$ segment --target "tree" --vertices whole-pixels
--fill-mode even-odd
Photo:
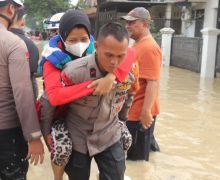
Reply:
[[[44,19],[49,17],[56,13],[65,11],[71,7],[69,0],[29,0],[25,0],[24,3],[27,13],[27,25],[34,29],[37,28],[42,28],[43,22]]]
[[[78,9],[85,9],[89,6],[87,5],[85,0],[79,0],[76,7]]]

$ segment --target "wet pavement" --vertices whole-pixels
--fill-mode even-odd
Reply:
[[[201,80],[199,74],[173,67],[167,68],[163,67],[161,75],[161,90],[160,94],[161,104],[161,113],[156,124],[155,135],[159,144],[161,149],[161,153],[151,153],[149,162],[140,161],[134,162],[130,161],[126,161],[126,175],[130,177],[133,180],[220,180],[220,160],[219,156],[220,152],[220,79],[219,77],[214,80]],[[28,177],[29,180],[52,180],[53,178],[48,154],[47,152],[44,164],[36,167],[30,166]],[[93,162],[91,173],[91,180],[97,180],[97,168]]]

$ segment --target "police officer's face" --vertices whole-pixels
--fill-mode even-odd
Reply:
[[[105,38],[101,39],[97,41],[95,45],[96,45],[97,61],[98,59],[99,66],[101,69],[102,70],[111,73],[113,73],[118,66],[122,63],[126,55],[128,46],[128,40],[125,38],[120,42],[112,36],[108,36]]]

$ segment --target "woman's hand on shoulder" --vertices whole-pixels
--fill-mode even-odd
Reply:
[[[112,89],[114,86],[114,84],[116,76],[114,74],[110,73],[108,73],[105,77],[98,79],[94,81],[90,84],[87,86],[90,88],[96,89],[95,90],[93,93],[93,95],[105,95],[109,93]]]

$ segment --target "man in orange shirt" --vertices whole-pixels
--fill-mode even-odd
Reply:
[[[126,27],[130,34],[130,37],[136,41],[133,47],[136,51],[137,61],[139,65],[139,78],[140,88],[135,95],[133,103],[129,112],[129,120],[127,123],[128,128],[131,133],[133,138],[133,142],[131,147],[128,152],[127,159],[134,160],[148,160],[149,150],[158,151],[160,150],[158,145],[155,139],[153,134],[155,123],[156,117],[159,113],[159,90],[160,70],[162,59],[162,54],[160,48],[154,39],[151,35],[150,30],[150,24],[151,18],[148,10],[142,7],[137,7],[131,11],[125,16],[121,17],[126,21]]]

